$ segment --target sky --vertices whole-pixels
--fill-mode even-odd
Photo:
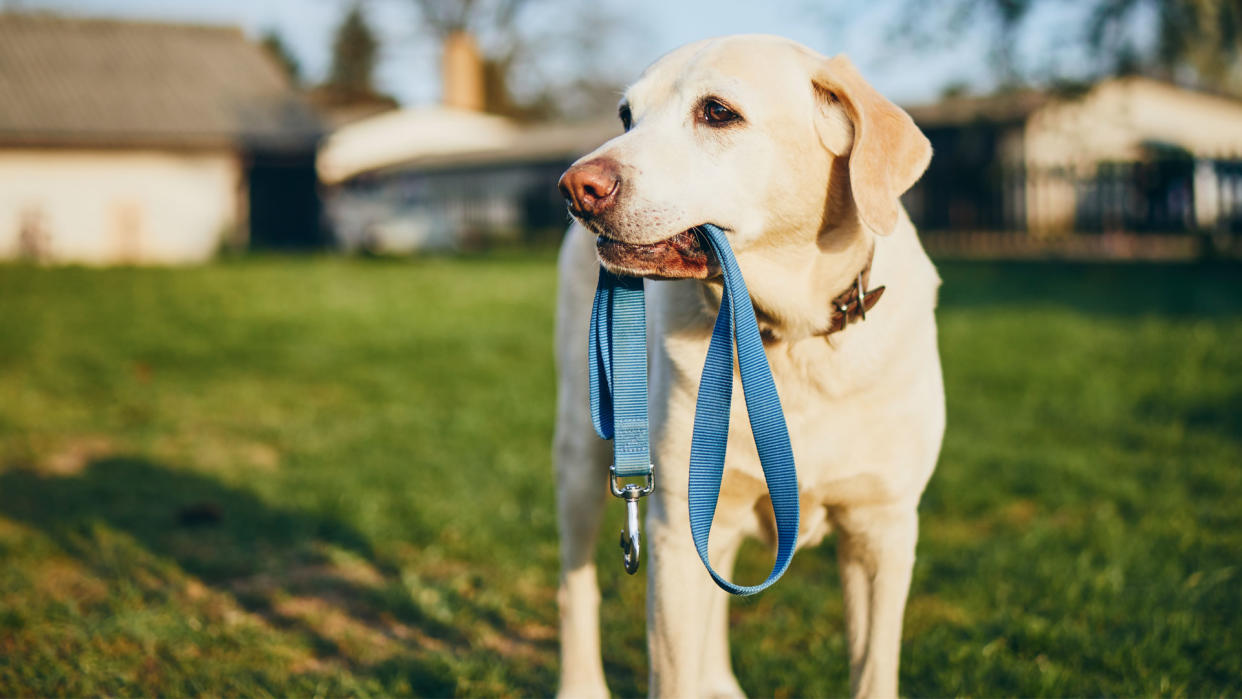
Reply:
[[[930,50],[903,46],[893,40],[890,32],[907,0],[872,0],[865,2],[794,0],[763,2],[740,0],[589,0],[616,12],[625,12],[632,18],[635,38],[615,57],[619,74],[637,76],[642,68],[669,50],[696,39],[734,33],[768,33],[786,36],[827,54],[846,53],[880,92],[904,105],[933,101],[947,85],[966,85],[983,92],[994,84],[988,53],[992,28],[982,21],[962,29],[961,35]],[[348,7],[346,0],[2,0],[4,7],[34,10],[50,10],[75,15],[116,17],[239,25],[253,38],[274,29],[291,48],[310,82],[321,81],[328,69],[333,32]],[[410,0],[369,0],[368,15],[381,38],[381,54],[376,76],[377,87],[410,107],[434,103],[439,97],[438,50],[419,28]],[[1071,3],[1044,3],[1029,20],[1030,32],[1018,48],[1020,55],[1069,75],[1084,71],[1085,59],[1057,41],[1082,27],[1083,12]],[[532,21],[555,21],[555,17],[539,17]]]

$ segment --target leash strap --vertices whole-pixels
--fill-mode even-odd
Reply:
[[[590,405],[595,430],[600,437],[614,442],[614,475],[619,478],[650,476],[653,470],[650,458],[647,400],[647,369],[645,303],[642,278],[618,276],[601,267],[592,313],[588,344]]]
[[[799,516],[797,478],[788,432],[745,282],[723,230],[709,224],[701,227],[724,272],[724,293],[712,334],[700,384],[693,431],[689,475],[689,513],[692,536],[701,559],[715,583],[735,595],[751,595],[764,590],[782,576],[791,561],[797,539]],[[619,276],[601,268],[592,314],[588,343],[590,400],[594,426],[601,438],[614,440],[615,476],[651,476],[648,438],[645,312],[642,279]],[[776,519],[778,542],[776,561],[767,579],[758,585],[740,586],[725,579],[710,566],[708,544],[724,468],[731,409],[735,343],[743,394]]]

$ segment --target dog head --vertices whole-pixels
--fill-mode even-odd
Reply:
[[[741,36],[701,41],[676,50],[655,62],[625,94],[618,110],[625,132],[574,163],[559,182],[572,214],[597,236],[597,253],[603,265],[618,273],[657,278],[710,278],[719,272],[694,229],[707,222],[725,229],[739,258],[749,249],[814,241],[821,231],[851,220],[877,234],[889,234],[899,218],[899,196],[919,178],[930,160],[930,145],[907,114],[868,85],[845,56],[828,59],[792,41],[770,36]]]

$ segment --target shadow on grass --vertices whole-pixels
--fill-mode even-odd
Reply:
[[[945,309],[968,309],[1010,306],[1014,307],[1053,306],[1099,315],[1126,317],[1157,315],[1173,318],[1221,317],[1242,315],[1242,265],[1226,263],[1086,263],[1075,262],[939,260],[935,262],[944,282],[940,294],[940,308]]]
[[[469,652],[471,642],[461,630],[425,611],[400,573],[379,564],[365,537],[338,520],[270,505],[249,492],[228,486],[203,475],[139,458],[118,457],[93,460],[78,474],[56,477],[18,466],[0,473],[0,514],[39,528],[67,553],[79,559],[111,585],[132,577],[144,553],[110,554],[100,540],[100,525],[129,537],[146,552],[171,563],[278,628],[306,635],[317,662],[343,665],[380,681],[385,687],[407,687],[412,694],[442,696],[455,693],[456,681],[445,659]],[[461,610],[491,626],[498,623],[487,610]],[[165,587],[183,586],[175,572],[159,582]],[[449,600],[455,612],[469,601],[455,597]],[[512,633],[500,627],[498,633],[512,638]]]

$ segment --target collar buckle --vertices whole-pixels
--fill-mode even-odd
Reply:
[[[857,300],[859,319],[865,321],[866,319],[866,293],[863,281],[863,274],[861,270],[856,278]]]

